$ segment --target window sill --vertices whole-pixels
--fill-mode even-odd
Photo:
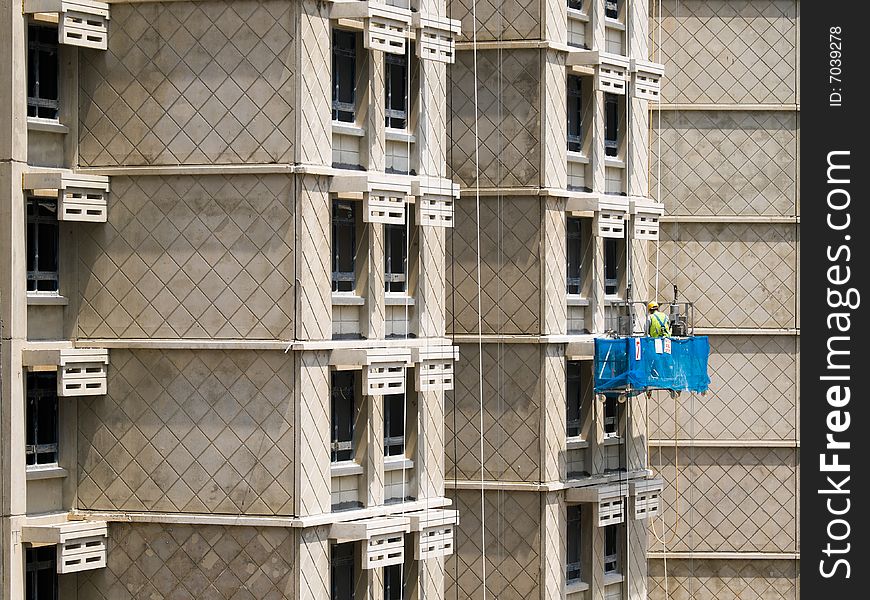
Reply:
[[[571,450],[584,449],[589,447],[589,443],[580,436],[576,436],[567,438],[566,450]]]
[[[622,583],[624,580],[624,576],[620,573],[608,573],[604,575],[603,582],[604,586],[612,585]]]
[[[363,467],[354,461],[342,461],[331,463],[330,469],[331,473],[331,477],[338,477],[362,475],[364,471]]]
[[[567,306],[589,306],[590,302],[588,299],[578,295],[566,295],[566,302]]]
[[[408,294],[385,292],[385,306],[413,306],[415,303],[415,299],[411,296],[406,295]]]
[[[388,141],[392,141],[410,143],[415,143],[416,139],[414,135],[404,130],[389,128],[385,128],[385,139]]]
[[[606,16],[604,20],[605,24],[605,28],[613,29],[623,31],[627,30],[625,24],[618,20]]]
[[[27,117],[27,129],[30,131],[38,131],[61,134],[68,134],[70,128],[56,120],[46,119],[35,117]]]
[[[66,478],[68,474],[67,470],[55,464],[44,465],[30,466],[26,467],[26,481],[36,480],[59,479]]]
[[[621,296],[614,294],[609,295],[605,295],[605,305],[611,305],[621,303],[623,302],[623,298]]]
[[[567,8],[567,18],[570,20],[575,20],[585,22],[589,22],[589,17],[586,13],[582,11],[577,9]]]
[[[582,592],[589,590],[589,584],[585,582],[579,581],[571,582],[566,584],[566,594],[569,595]]]
[[[68,298],[56,294],[27,292],[27,305],[44,305],[65,306],[69,304]]]
[[[384,457],[384,471],[387,472],[414,468],[414,463],[412,460],[402,456],[398,456],[394,457]]]
[[[567,162],[570,163],[589,164],[590,160],[583,152],[579,152],[567,151]]]
[[[626,165],[625,161],[621,159],[613,157],[605,157],[604,163],[606,167],[619,168],[625,169]]]
[[[342,122],[332,121],[332,133],[357,137],[364,137],[366,132],[364,128],[354,125]]]
[[[365,304],[365,300],[363,297],[350,293],[332,293],[332,305],[349,306],[361,306]]]
[[[623,440],[621,436],[614,436],[609,437],[605,437],[603,441],[603,446],[615,446],[621,444]],[[607,436],[607,434],[604,435]]]

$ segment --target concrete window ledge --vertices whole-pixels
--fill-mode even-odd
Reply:
[[[624,31],[626,30],[625,24],[615,19],[610,18],[606,16],[604,20],[605,22],[605,27],[607,28]]]
[[[387,141],[391,141],[411,143],[415,143],[416,140],[414,135],[404,130],[385,128],[385,138]]]
[[[604,575],[603,583],[605,587],[606,586],[623,583],[624,577],[621,573],[610,573]]]
[[[353,461],[343,461],[339,462],[331,463],[331,477],[337,477],[361,475],[365,472],[362,466]]]
[[[30,466],[26,468],[26,481],[65,478],[68,474],[67,470],[55,464],[49,465]]]
[[[590,164],[590,159],[584,154],[580,152],[567,151],[567,163],[573,163]]]
[[[603,441],[603,446],[609,446],[618,445],[622,443],[623,441],[622,437],[618,436],[611,437],[605,437]]]
[[[396,457],[384,457],[384,471],[386,472],[407,469],[412,469],[414,466],[414,462],[406,457],[398,456]]]
[[[581,296],[571,294],[573,295],[566,295],[566,300],[567,306],[590,306],[590,300]]]
[[[626,165],[625,161],[619,158],[613,157],[605,157],[604,163],[606,167],[620,168],[625,169]]]
[[[341,305],[348,306],[352,305],[361,306],[365,304],[365,299],[360,296],[348,293],[332,293],[332,305]]]
[[[576,20],[585,22],[589,22],[589,16],[584,11],[576,9],[571,8],[567,8],[567,15],[568,19],[572,20]]]
[[[69,134],[69,128],[58,121],[33,117],[27,117],[27,128],[31,131],[40,131],[61,134]]]
[[[334,122],[332,124],[332,133],[346,135],[357,137],[365,137],[365,129],[354,125],[342,122]]]
[[[27,305],[46,305],[65,306],[69,304],[69,300],[66,297],[54,294],[48,295],[28,293],[27,296]]]
[[[579,436],[567,438],[567,442],[566,446],[567,450],[571,450],[582,449],[588,448],[589,444],[590,443]]]
[[[585,582],[580,581],[577,581],[566,584],[566,599],[571,600],[573,594],[579,594],[589,590],[589,584]]]
[[[385,296],[385,306],[413,306],[416,300],[412,297],[404,294],[386,293]]]

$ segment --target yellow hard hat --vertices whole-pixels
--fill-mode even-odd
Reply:
[[[650,310],[654,310],[659,308],[659,304],[655,301],[652,301],[648,303],[648,309]]]

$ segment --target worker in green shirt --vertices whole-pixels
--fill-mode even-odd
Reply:
[[[665,314],[659,311],[659,304],[655,301],[648,302],[649,318],[647,325],[647,332],[649,336],[655,338],[671,336],[671,327],[669,317]]]

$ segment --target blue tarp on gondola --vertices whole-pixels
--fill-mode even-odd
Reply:
[[[685,338],[661,338],[641,337],[595,338],[594,382],[595,392],[618,391],[629,389],[637,391],[660,389],[677,391],[704,392],[708,389],[710,381],[708,374],[709,342],[707,336],[694,336]]]

